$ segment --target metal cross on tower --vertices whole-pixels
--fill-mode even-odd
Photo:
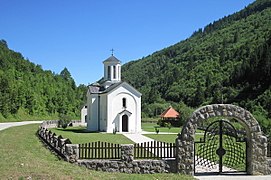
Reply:
[[[110,50],[111,52],[112,57],[114,54],[114,49],[113,48]]]

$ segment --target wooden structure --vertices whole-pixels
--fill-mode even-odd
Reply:
[[[157,141],[149,141],[151,142],[146,142],[135,144],[134,145],[134,158],[137,159],[162,159],[173,158],[173,160],[176,156],[176,147],[175,143],[169,143]]]
[[[179,114],[174,108],[170,106],[168,109],[163,112],[160,116],[162,119],[163,120],[175,120],[179,119]]]
[[[106,142],[102,142],[98,141],[98,142],[87,143],[83,144],[79,144],[79,159],[120,159],[121,157],[121,148],[120,144],[115,144]]]
[[[176,156],[176,147],[175,143],[169,143],[157,141],[149,141],[151,142],[137,143],[133,145],[134,152],[133,157],[134,155],[134,159],[158,159],[173,158],[173,160]],[[94,142],[82,144],[79,144],[79,159],[121,159],[121,146],[123,145],[104,142],[103,142],[97,141],[99,142]]]

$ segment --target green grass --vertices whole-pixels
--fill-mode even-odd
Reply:
[[[142,123],[155,123],[156,124],[160,118],[155,117],[153,118],[142,118]]]
[[[60,160],[47,149],[44,146],[40,141],[38,137],[35,135],[38,127],[38,125],[27,125],[25,126],[15,127],[0,131],[0,171],[1,179],[27,179],[31,177],[33,179],[93,179],[97,180],[102,179],[114,179],[123,180],[128,179],[135,180],[140,179],[142,180],[149,179],[153,180],[158,179],[194,179],[190,176],[185,176],[177,174],[149,174],[143,175],[135,174],[109,173],[89,170],[85,168]]]
[[[149,137],[158,141],[170,143],[175,143],[176,137],[177,139],[177,134],[145,134],[143,135]],[[195,134],[195,141],[199,141],[200,138],[204,136],[200,134]]]
[[[54,128],[50,129],[51,131],[56,133],[58,135],[62,135],[62,137],[67,138],[68,138],[75,144],[87,143],[91,142],[100,141],[118,144],[133,144],[135,143],[124,136],[124,135],[120,134],[104,133],[92,132],[88,132],[86,131],[86,127],[69,127],[65,129],[61,128]],[[181,132],[181,128],[172,127],[170,130],[168,128],[164,127],[159,128],[160,132],[166,132],[175,133],[173,134],[143,134],[146,136],[162,142],[175,142],[178,133]],[[156,124],[150,123],[142,123],[142,129],[145,131],[152,132],[156,133],[155,132],[154,126],[158,126]],[[197,134],[195,139],[196,141],[203,136]]]
[[[158,141],[170,143],[175,143],[176,137],[177,139],[177,134],[145,134],[143,135],[149,137]]]
[[[142,130],[144,131],[151,132],[155,132],[155,127],[158,127],[159,131],[159,132],[163,132],[176,133],[176,134],[181,132],[181,129],[183,128],[179,127],[171,127],[171,129],[169,129],[166,127],[160,127],[155,123],[142,123]]]
[[[104,133],[92,132],[88,132],[86,131],[86,127],[69,127],[65,129],[59,128],[54,128],[50,129],[50,130],[58,135],[60,135],[65,138],[69,138],[73,144],[79,144],[93,142],[99,141],[112,143],[119,144],[134,144],[134,142],[127,138],[123,135],[122,134]]]

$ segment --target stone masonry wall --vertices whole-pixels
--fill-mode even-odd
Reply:
[[[88,169],[100,171],[111,172],[135,173],[142,174],[164,173],[175,173],[176,171],[176,165],[175,160],[136,160],[129,162],[118,160],[78,160],[77,164],[81,166],[84,166],[88,168]]]

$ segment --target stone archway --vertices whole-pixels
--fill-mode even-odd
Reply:
[[[240,123],[245,127],[247,134],[247,139],[248,143],[247,152],[248,152],[247,157],[248,158],[247,171],[248,174],[259,174],[257,173],[266,174],[270,174],[268,167],[267,160],[267,138],[263,135],[260,127],[257,121],[250,112],[238,106],[233,105],[229,104],[214,104],[205,106],[204,106],[196,110],[187,121],[183,127],[181,134],[179,134],[176,140],[177,151],[176,153],[177,155],[176,159],[177,163],[177,171],[183,174],[194,175],[194,140],[195,134],[198,124],[212,117],[228,117],[236,119]]]

